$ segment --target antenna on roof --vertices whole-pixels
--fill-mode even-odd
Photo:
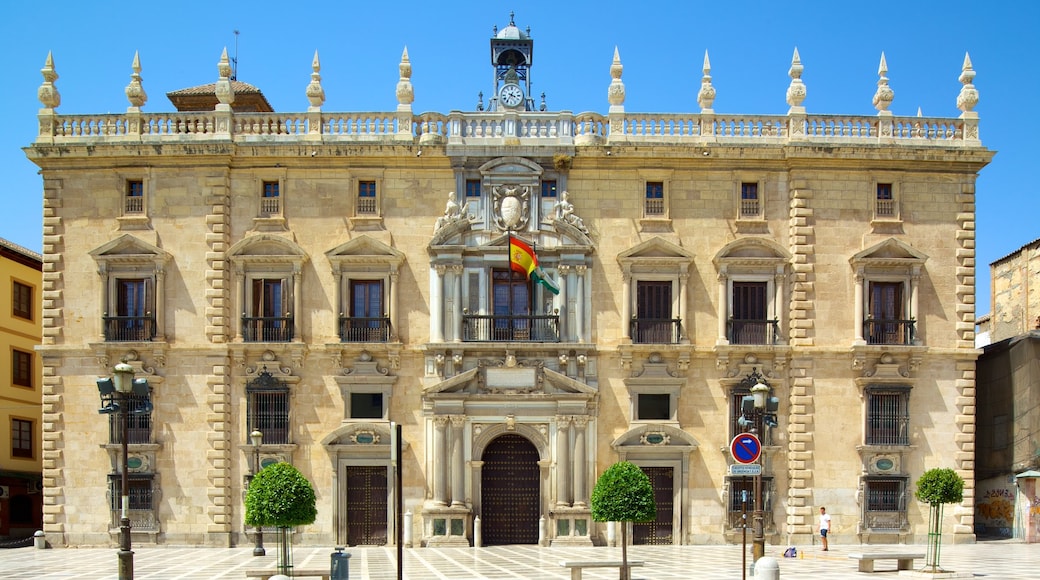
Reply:
[[[232,64],[232,71],[231,75],[230,80],[237,80],[238,54],[238,38],[240,33],[238,29],[234,29],[233,33],[235,36],[235,48],[234,55],[231,60]]]

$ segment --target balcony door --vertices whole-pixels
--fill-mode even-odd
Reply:
[[[384,304],[382,280],[350,280],[350,289],[349,320],[345,322],[343,340],[350,342],[385,342],[388,338],[388,328],[384,321],[387,310]]]
[[[732,320],[733,325],[731,343],[736,344],[768,344],[768,317],[767,282],[738,282],[734,281],[732,286],[733,292]]]
[[[672,281],[639,281],[637,285],[636,300],[636,316],[637,322],[633,337],[634,341],[638,343],[670,343],[674,342],[672,307]]]
[[[494,320],[493,326],[494,340],[526,340],[530,338],[530,317],[532,309],[531,302],[530,282],[524,274],[511,270],[494,270],[492,296]]]

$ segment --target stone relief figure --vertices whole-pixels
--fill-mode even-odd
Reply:
[[[562,191],[560,201],[554,206],[554,221],[557,221],[569,224],[587,234],[588,231],[582,219],[573,213],[574,209],[573,205],[568,201],[568,191]]]
[[[434,230],[436,232],[445,226],[460,220],[464,218],[462,210],[456,200],[456,192],[449,192],[445,210],[443,216],[437,219]]]

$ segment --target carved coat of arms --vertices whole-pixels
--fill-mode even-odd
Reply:
[[[493,187],[494,217],[497,226],[504,230],[522,230],[526,228],[529,220],[530,187],[515,185],[501,185]]]

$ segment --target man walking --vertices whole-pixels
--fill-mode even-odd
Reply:
[[[820,507],[819,526],[819,530],[822,541],[822,551],[828,551],[828,535],[831,525],[831,516],[826,513],[826,507]]]

